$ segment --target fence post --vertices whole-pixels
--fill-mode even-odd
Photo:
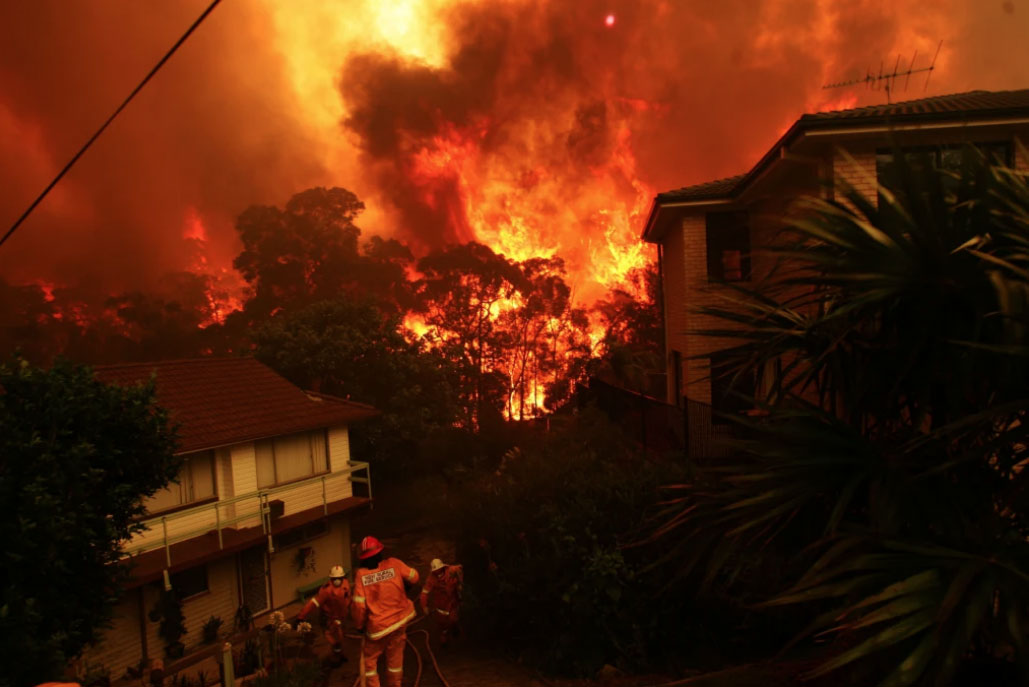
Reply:
[[[220,550],[224,548],[223,542],[222,531],[220,524],[220,511],[219,504],[216,502],[214,506],[216,522],[216,527],[218,535],[219,545]]]
[[[162,516],[161,520],[162,524],[163,535],[165,552],[166,552],[166,559],[167,567],[171,567],[170,547],[168,543],[168,538],[166,517]]]
[[[226,642],[223,646],[223,654],[222,658],[223,666],[223,672],[222,687],[234,687],[235,680],[234,677],[232,646],[230,642]]]

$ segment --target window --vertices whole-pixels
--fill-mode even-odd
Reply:
[[[753,408],[753,398],[756,392],[756,375],[752,372],[741,373],[737,375],[737,364],[730,356],[723,352],[710,354],[710,364],[712,409],[717,412],[729,414],[737,414]]]
[[[208,591],[208,578],[206,565],[201,565],[171,574],[170,579],[172,587],[180,600],[204,593]]]
[[[186,454],[184,462],[178,477],[178,483],[173,482],[147,499],[145,503],[148,512],[152,514],[176,508],[192,503],[206,500],[215,497],[214,456],[213,451]]]
[[[257,442],[255,446],[257,461],[257,482],[259,488],[282,484],[327,471],[327,431],[321,431],[291,435]]]
[[[324,534],[328,531],[328,522],[325,520],[319,520],[303,526],[278,534],[274,535],[273,541],[274,547],[277,551],[308,541]]]
[[[711,281],[746,281],[750,279],[750,236],[747,214],[742,212],[715,212],[706,214],[706,231],[708,278]]]
[[[956,174],[960,173],[965,152],[963,146],[957,145],[902,148],[905,161],[911,170],[916,173],[928,169],[938,169]],[[893,150],[884,149],[876,152],[876,168],[877,180],[880,185],[890,189],[903,189],[901,171],[897,166]],[[1013,150],[1011,144],[1006,142],[982,142],[973,145],[985,155],[991,164],[1009,166],[1013,163]],[[944,188],[949,191],[957,188],[958,180],[948,177],[944,179]],[[884,206],[880,196],[880,207]]]

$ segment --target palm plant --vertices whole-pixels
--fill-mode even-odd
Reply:
[[[705,330],[708,335],[733,338],[731,376],[774,368],[774,383],[753,401],[768,412],[761,418],[732,418],[742,430],[729,459],[703,469],[695,482],[670,488],[654,536],[664,543],[680,577],[701,572],[704,583],[734,584],[753,552],[767,546],[785,547],[799,564],[797,574],[760,606],[799,606],[815,619],[799,639],[816,634],[829,638],[810,677],[845,667],[871,670],[884,685],[951,684],[963,661],[986,656],[1029,678],[1029,500],[1029,423],[1029,190],[1024,176],[989,161],[969,146],[957,171],[912,164],[897,150],[898,177],[890,188],[880,187],[879,204],[846,187],[839,201],[803,199],[774,249],[781,265],[765,282],[750,289],[724,286],[725,305],[700,311],[727,326]]]

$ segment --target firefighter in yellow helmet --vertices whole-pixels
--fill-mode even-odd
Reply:
[[[351,601],[351,589],[342,566],[337,565],[330,568],[329,579],[305,605],[298,614],[296,620],[297,626],[316,608],[322,609],[326,615],[328,623],[324,636],[331,648],[334,665],[340,665],[347,660],[342,651],[343,637],[343,621],[349,616]]]
[[[463,568],[459,565],[447,565],[437,558],[430,563],[431,572],[420,593],[420,603],[423,613],[432,615],[433,620],[440,633],[440,645],[446,647],[451,633],[456,633],[463,587]]]
[[[383,556],[384,545],[373,536],[362,539],[360,546],[360,566],[356,573],[352,613],[357,628],[364,631],[363,668],[368,687],[379,687],[377,664],[379,656],[385,653],[387,687],[401,687],[403,672],[403,655],[406,638],[406,627],[416,616],[414,605],[407,596],[407,588],[420,580],[417,571],[396,558]]]

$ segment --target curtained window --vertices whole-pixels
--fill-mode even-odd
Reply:
[[[171,483],[165,488],[159,491],[145,501],[147,511],[152,514],[172,509],[195,502],[204,501],[215,496],[214,451],[205,451],[186,455],[176,483]]]
[[[327,432],[322,430],[314,432],[290,435],[256,442],[255,447],[257,458],[257,481],[259,489],[285,483],[328,471],[327,452]]]

